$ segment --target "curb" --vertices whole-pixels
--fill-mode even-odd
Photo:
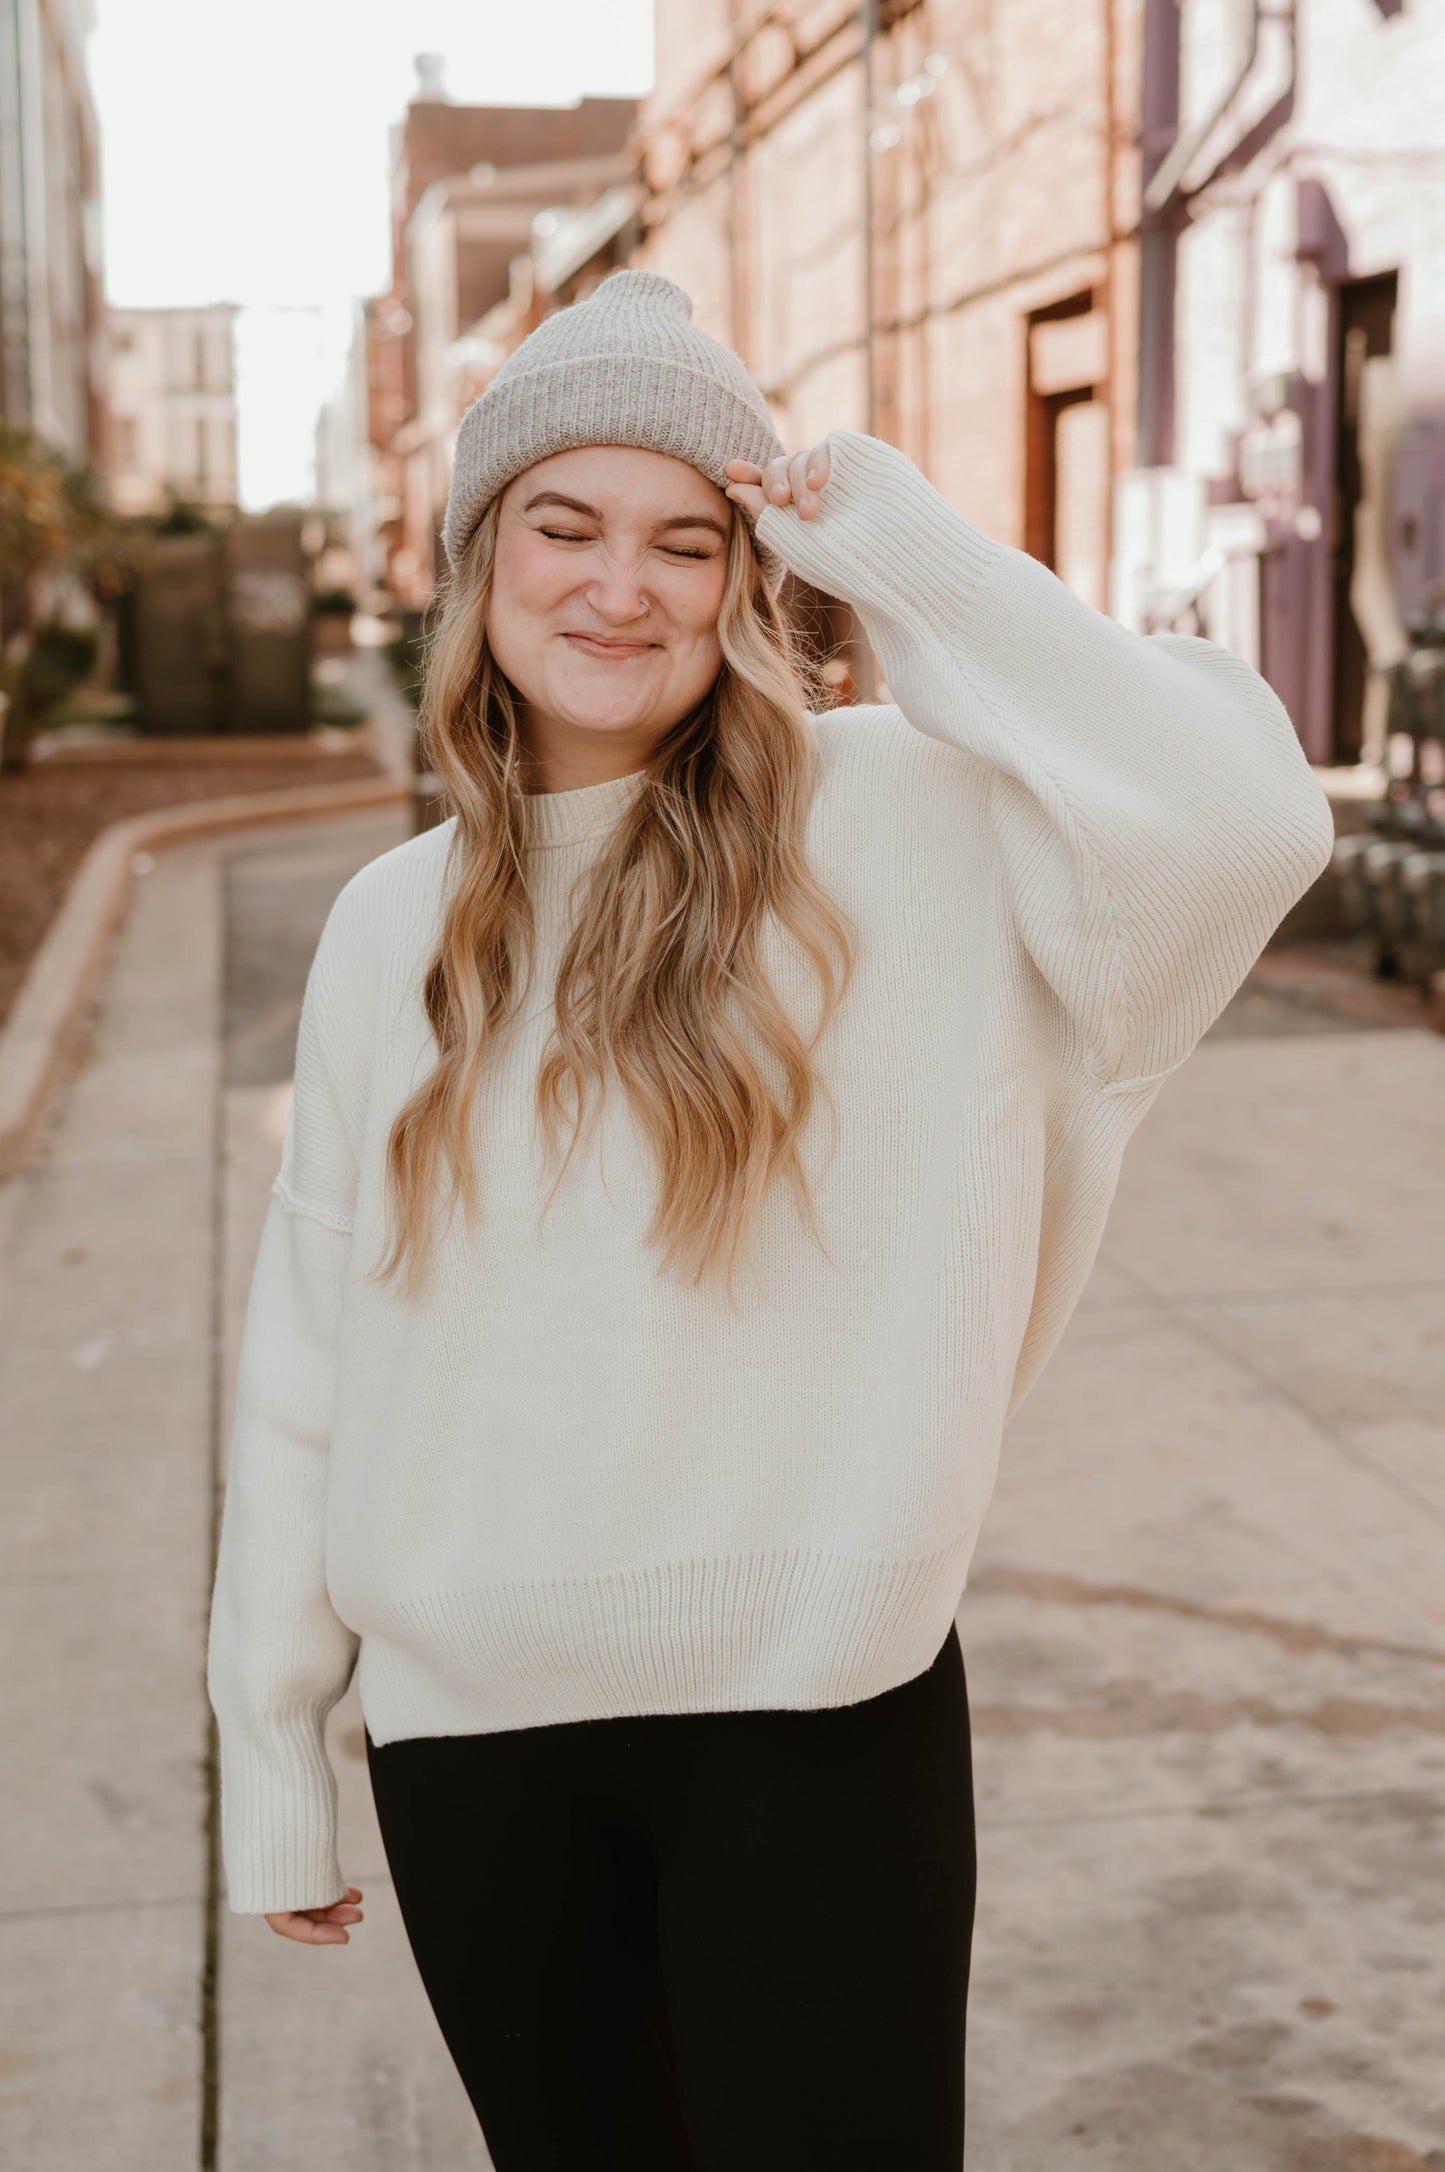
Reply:
[[[95,838],[76,872],[61,907],[30,964],[7,1023],[0,1030],[0,1182],[17,1173],[27,1160],[51,1097],[75,1043],[87,1003],[108,952],[109,939],[129,900],[134,855],[217,833],[296,820],[314,820],[411,802],[411,785],[387,776],[344,783],[283,788],[200,801],[131,817],[111,824]]]

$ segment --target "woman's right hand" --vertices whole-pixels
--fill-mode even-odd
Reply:
[[[767,506],[792,504],[802,519],[816,518],[822,491],[829,478],[832,461],[826,439],[791,456],[782,454],[763,467],[740,460],[729,461],[724,468],[730,479],[724,487],[726,495],[756,519]]]
[[[298,1911],[286,1911],[267,1914],[265,1920],[278,1935],[308,1944],[349,1943],[349,1934],[343,1925],[363,1920],[363,1910],[356,1904],[363,1898],[360,1889],[348,1885],[344,1899],[323,1908]]]

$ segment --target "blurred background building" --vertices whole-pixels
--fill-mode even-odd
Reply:
[[[1151,571],[1165,598],[1198,592],[1212,631],[1265,669],[1316,762],[1350,763],[1384,735],[1386,672],[1445,597],[1445,129],[1445,21],[1438,9],[1402,7],[1399,0],[1318,0],[1283,8],[1166,7],[1153,0],[1145,15],[1144,174],[1139,343],[1142,359],[1140,473],[1115,550],[1120,597],[1127,602]]]
[[[0,0],[0,425],[13,432],[33,431],[71,464],[97,459],[103,447],[105,369],[97,132],[85,61],[85,39],[91,27],[90,0]]]
[[[388,587],[405,607],[424,607],[440,566],[437,540],[457,422],[466,407],[551,298],[533,294],[528,271],[536,223],[584,209],[628,179],[627,145],[637,110],[633,100],[586,98],[561,109],[456,105],[446,95],[438,57],[420,57],[418,87],[392,140],[393,286],[366,306],[366,346],[374,493]]]
[[[876,0],[869,7],[672,0],[656,11],[657,83],[641,117],[642,261],[691,287],[703,322],[736,343],[765,387],[786,440],[801,445],[839,423],[893,439],[976,521],[1043,560],[1090,602],[1137,626],[1205,630],[1261,667],[1285,700],[1314,761],[1351,762],[1381,713],[1366,661],[1387,667],[1445,572],[1445,277],[1445,17],[1381,0],[1084,0],[1064,10],[1049,0]]]
[[[1285,701],[1313,761],[1339,766],[1382,752],[1392,669],[1445,610],[1445,8],[1431,0],[934,0],[669,0],[655,9],[656,83],[645,99],[583,97],[567,107],[456,103],[429,54],[390,145],[390,285],[356,306],[347,362],[315,428],[316,499],[349,584],[413,619],[426,609],[440,568],[439,527],[459,417],[534,323],[627,261],[676,277],[695,297],[697,319],[740,350],[793,445],[843,424],[896,441],[970,518],[1049,564],[1082,598],[1133,626],[1206,632],[1260,667]],[[70,462],[103,454],[117,513],[153,512],[176,494],[221,508],[236,501],[236,401],[230,308],[114,311],[108,344],[100,301],[95,129],[82,61],[89,0],[0,0],[0,340],[4,418]],[[869,662],[843,610],[831,634],[866,686]]]
[[[374,595],[381,603],[388,572],[382,538],[383,521],[391,516],[376,501],[376,473],[379,463],[370,439],[370,389],[368,375],[368,307],[358,298],[352,312],[345,359],[339,382],[318,413],[315,431],[316,502],[327,523],[330,572],[338,586],[346,585],[357,598]]]
[[[110,311],[110,486],[115,509],[126,514],[158,512],[177,499],[211,510],[233,509],[237,502],[237,421],[234,305],[219,303],[203,308],[124,309]]]
[[[588,99],[567,110],[452,105],[432,56],[393,139],[393,285],[364,308],[368,459],[349,461],[349,499],[377,540],[359,553],[406,609],[424,608],[439,567],[437,533],[459,415],[536,321],[624,261],[673,275],[695,295],[698,320],[737,346],[766,392],[785,440],[801,445],[842,424],[895,440],[971,518],[1046,562],[1086,600],[1136,627],[1204,631],[1261,668],[1287,704],[1313,761],[1341,765],[1382,748],[1388,672],[1445,594],[1445,12],[1380,0],[1020,0],[1004,9],[983,0],[672,0],[656,9],[656,86],[644,102]],[[343,395],[354,442],[361,404],[355,383]]]
[[[981,6],[966,0],[750,9],[702,0],[657,9],[657,83],[643,113],[640,152],[647,192],[638,260],[692,289],[700,320],[740,347],[770,400],[784,441],[801,446],[842,425],[899,443],[947,496],[992,533],[1034,551],[1100,609],[1109,601],[1111,468],[1132,455],[1133,304],[1116,231],[1128,223],[1129,101],[1136,104],[1142,24],[1139,6]]]

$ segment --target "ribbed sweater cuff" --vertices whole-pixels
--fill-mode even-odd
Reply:
[[[221,1813],[230,1911],[239,1914],[265,1914],[330,1906],[345,1895],[336,1842],[336,1785],[323,1745],[324,1719],[306,1714],[267,1723],[263,1731],[238,1719],[221,1731]]]
[[[895,630],[902,640],[921,633],[952,640],[990,578],[1013,554],[956,511],[897,448],[863,433],[835,429],[827,439],[831,469],[815,515],[805,522],[792,506],[764,506],[756,532],[801,578],[869,613],[875,645]]]

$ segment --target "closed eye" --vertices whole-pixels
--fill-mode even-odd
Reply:
[[[544,526],[538,531],[550,539],[570,543],[587,543],[598,539],[573,531],[566,531]],[[711,551],[680,546],[662,546],[672,557],[689,559],[699,562],[707,562],[714,555]]]

